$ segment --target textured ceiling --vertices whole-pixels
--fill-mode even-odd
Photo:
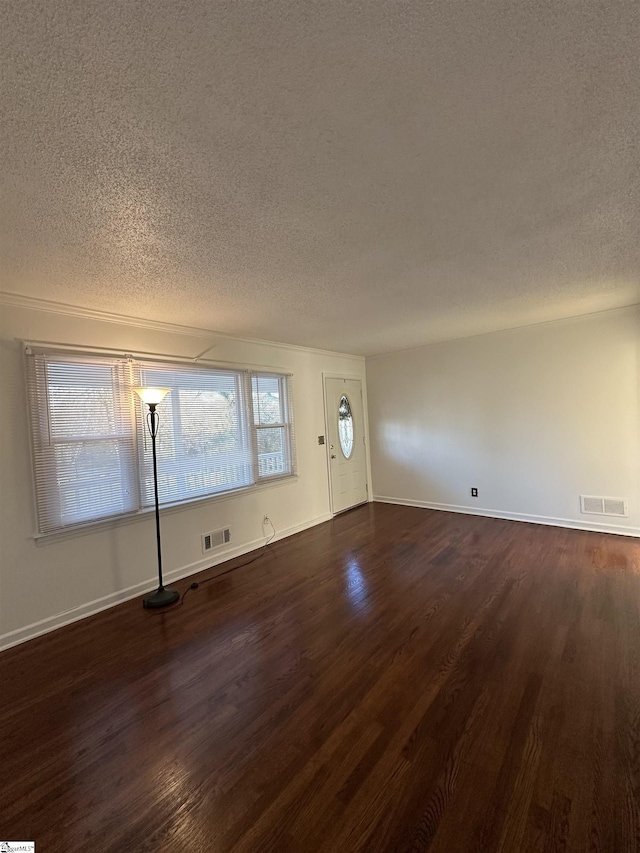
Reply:
[[[240,335],[366,354],[631,304],[640,301],[640,8],[636,0],[370,0],[270,0],[8,0],[0,34],[3,67],[2,290],[96,309],[202,327]]]

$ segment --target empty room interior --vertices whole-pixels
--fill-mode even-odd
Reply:
[[[255,853],[371,851],[640,853],[640,9],[636,2],[552,2],[205,0],[9,0],[0,26],[2,146],[0,244],[0,838],[3,851]]]

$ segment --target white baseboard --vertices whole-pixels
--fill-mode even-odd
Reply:
[[[606,523],[533,515],[514,512],[507,513],[497,510],[414,500],[409,500],[387,496],[373,495],[373,501],[377,502],[393,504],[480,516],[499,519],[540,524],[551,526],[628,536],[633,537],[640,537],[640,528]]]
[[[34,638],[102,611],[128,600],[135,598],[153,589],[157,584],[157,576],[150,579],[86,603],[75,608],[4,634],[0,634],[0,652]],[[241,545],[229,548],[192,563],[164,573],[164,581],[171,583],[205,570],[214,568],[227,561],[262,547],[266,541],[261,538]],[[329,520],[334,516],[328,513],[285,529],[277,533],[271,541],[277,541]]]

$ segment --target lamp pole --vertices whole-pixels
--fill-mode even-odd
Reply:
[[[164,388],[135,388],[133,389],[148,407],[146,418],[148,429],[151,436],[152,445],[153,472],[155,508],[158,573],[159,586],[156,590],[145,595],[143,599],[143,607],[148,608],[159,608],[173,604],[179,599],[179,591],[164,587],[162,571],[162,557],[159,506],[157,462],[156,440],[158,432],[159,420],[159,414],[156,409],[157,405],[171,389]]]

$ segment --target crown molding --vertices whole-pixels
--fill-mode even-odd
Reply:
[[[402,353],[408,353],[415,350],[420,350],[447,344],[492,336],[505,335],[535,328],[552,326],[591,319],[633,311],[640,309],[640,301],[630,304],[607,309],[532,323],[525,324],[468,335],[450,338],[444,338],[408,347],[367,355],[366,360],[371,361]]]
[[[212,337],[225,340],[334,357],[347,358],[361,362],[365,362],[365,356],[315,348],[281,342],[237,336],[208,329],[146,319],[77,306],[18,294],[0,291],[0,304],[22,309],[43,311],[49,313],[136,327],[186,336],[210,339]]]

